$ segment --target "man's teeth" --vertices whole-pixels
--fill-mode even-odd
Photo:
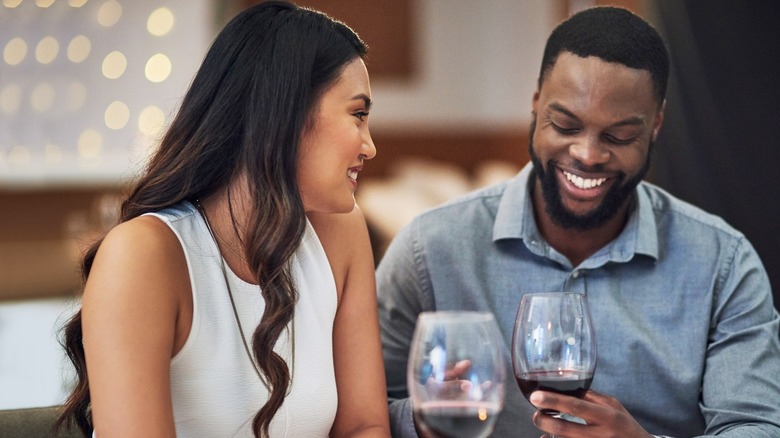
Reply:
[[[563,173],[568,180],[577,187],[581,189],[589,189],[597,187],[604,183],[607,178],[587,179],[564,171]]]
[[[348,172],[347,174],[350,179],[356,180],[358,175],[358,171],[354,170],[348,170]]]

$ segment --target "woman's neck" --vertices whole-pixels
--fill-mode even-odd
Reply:
[[[199,201],[214,234],[221,254],[229,268],[241,279],[250,283],[256,283],[255,275],[247,260],[244,242],[246,217],[247,208],[244,199],[232,185],[223,190],[219,190],[213,194]]]

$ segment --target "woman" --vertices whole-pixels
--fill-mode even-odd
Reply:
[[[215,40],[147,170],[122,206],[120,223],[87,253],[82,264],[86,282],[81,310],[66,326],[66,349],[76,367],[80,382],[67,401],[60,424],[73,421],[88,435],[93,429],[96,436],[310,437],[323,436],[389,436],[384,378],[376,310],[373,263],[364,220],[353,199],[359,170],[376,152],[367,127],[371,90],[363,59],[366,47],[352,30],[322,14],[282,2],[265,2],[244,11],[231,21]]]

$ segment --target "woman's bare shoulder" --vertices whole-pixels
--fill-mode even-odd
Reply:
[[[160,219],[152,216],[141,216],[120,224],[108,232],[101,243],[94,260],[88,282],[105,282],[114,283],[112,279],[121,279],[134,289],[139,290],[145,287],[179,285],[187,276],[186,262],[181,245],[173,231]]]
[[[171,250],[171,244],[176,244],[178,240],[172,230],[159,218],[152,216],[140,216],[117,225],[108,232],[101,245],[101,249],[106,245],[114,246],[118,245],[123,246],[133,246],[140,250],[149,251]]]

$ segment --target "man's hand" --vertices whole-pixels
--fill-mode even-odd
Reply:
[[[452,367],[447,369],[445,373],[445,380],[453,380],[458,378],[462,374],[469,370],[471,366],[471,361],[467,359],[455,363]]]
[[[467,396],[471,388],[471,382],[458,378],[464,373],[468,371],[471,365],[471,360],[463,360],[451,365],[444,373],[443,380],[436,380],[432,376],[426,379],[425,386],[430,394],[438,394],[437,398],[445,400],[457,400]]]
[[[538,409],[549,409],[572,415],[585,421],[586,425],[571,422],[538,412],[534,414],[533,421],[536,426],[543,431],[558,437],[569,438],[608,438],[619,437],[652,438],[627,411],[617,399],[589,390],[582,398],[578,398],[545,391],[535,391],[530,398],[530,402]]]

